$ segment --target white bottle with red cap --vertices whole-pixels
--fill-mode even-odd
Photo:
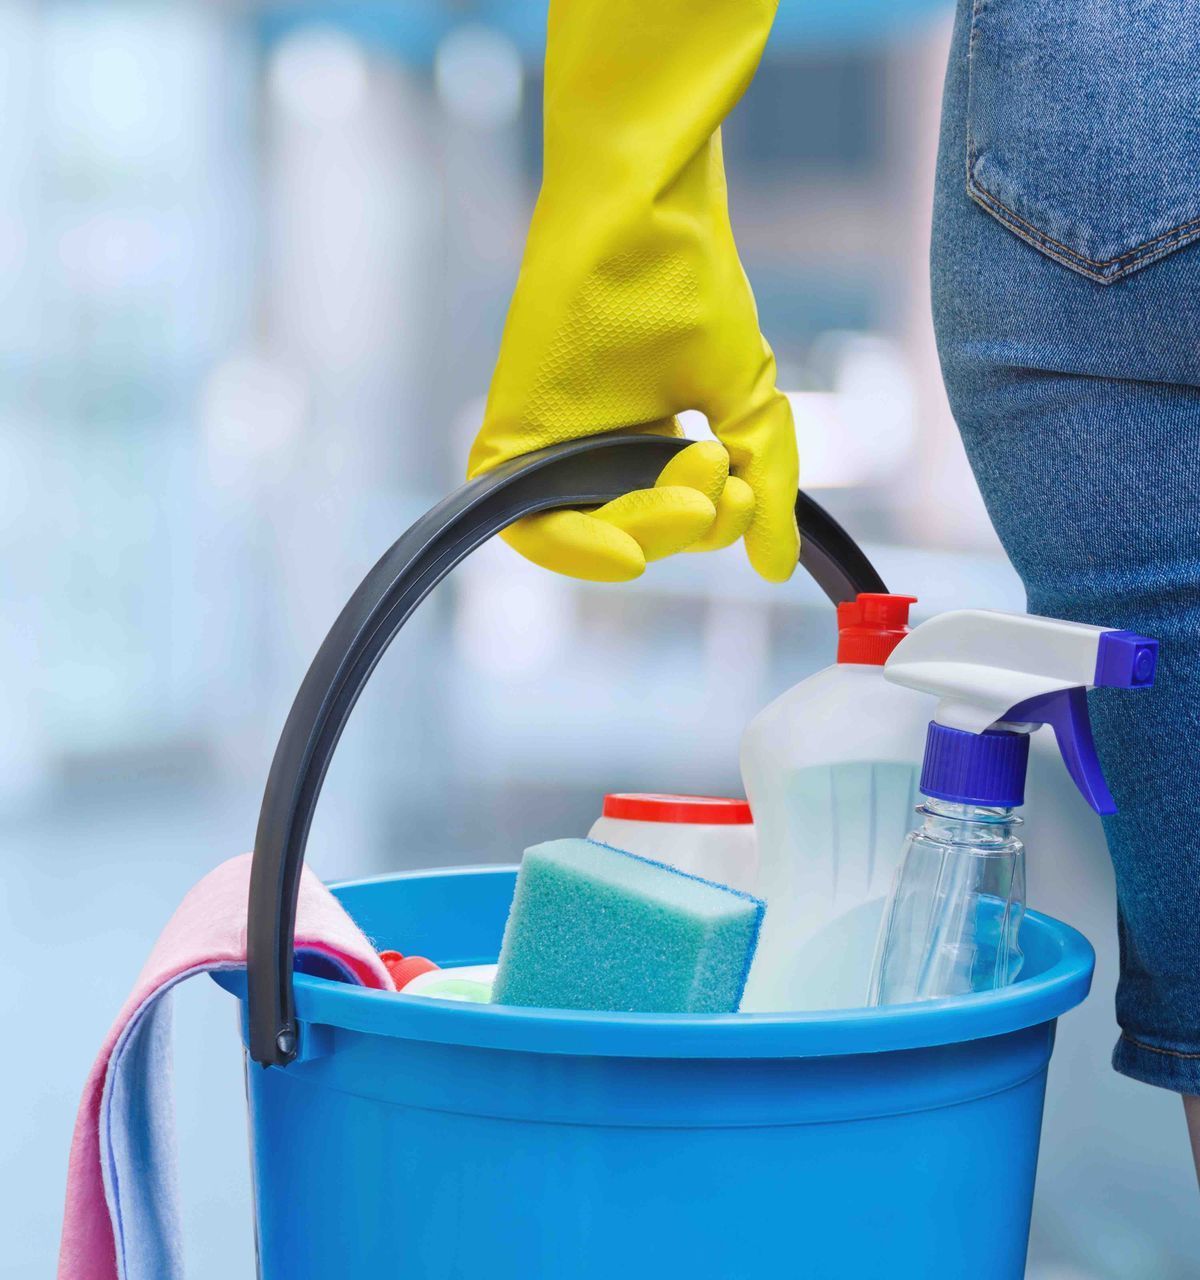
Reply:
[[[756,876],[755,836],[750,807],[744,799],[665,794],[614,793],[604,797],[602,815],[587,833],[591,839],[744,892],[753,893]]]
[[[741,770],[757,833],[759,874],[755,893],[767,903],[763,926],[741,1009],[746,1012],[859,1007],[867,1004],[876,935],[902,843],[918,801],[917,783],[926,730],[935,704],[928,695],[885,681],[882,664],[905,635],[912,597],[861,593],[855,601],[838,605],[838,662],[795,686],[760,712],[745,730],[741,747]]]

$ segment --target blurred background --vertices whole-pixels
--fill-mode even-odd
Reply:
[[[2,1278],[52,1274],[72,1114],[91,1058],[154,938],[186,889],[216,862],[249,847],[274,742],[306,666],[338,609],[370,565],[414,518],[462,479],[538,185],[543,0],[340,0],[338,4],[0,2],[0,928],[7,1052],[0,1056]],[[771,589],[752,577],[739,550],[660,563],[629,588],[591,587],[535,571],[498,543],[483,549],[432,597],[392,648],[352,720],[326,784],[309,858],[327,879],[435,864],[514,861],[533,840],[585,832],[609,789],[738,792],[737,737],[754,710],[832,657],[833,613],[808,581]],[[959,604],[1021,609],[1024,597],[992,534],[949,416],[933,350],[927,283],[928,229],[939,100],[951,14],[938,0],[784,0],[764,66],[725,130],[734,224],[785,388],[794,395],[806,483],[866,545],[892,588],[921,596],[917,617]],[[1029,1276],[1037,1280],[1180,1280],[1200,1273],[1194,1181],[1177,1097],[1126,1082],[1109,1071],[1116,942],[1111,878],[1099,828],[1042,752],[1032,782],[1042,845],[1032,851],[1030,901],[1085,929],[1101,957],[1092,1000],[1063,1021],[1051,1081]],[[240,1057],[228,998],[202,979],[177,999],[179,1121],[191,1275],[234,1280],[254,1273]]]

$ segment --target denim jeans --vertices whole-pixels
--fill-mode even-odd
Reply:
[[[1075,0],[1066,6],[1037,0],[959,0],[944,102],[932,245],[933,304],[940,356],[953,411],[994,525],[1026,588],[1030,611],[1153,635],[1161,641],[1158,683],[1148,692],[1099,691],[1090,695],[1098,749],[1120,810],[1105,826],[1116,874],[1121,965],[1116,1014],[1122,1031],[1113,1065],[1134,1078],[1186,1093],[1200,1093],[1200,244],[1200,118],[1200,4],[1195,0]]]

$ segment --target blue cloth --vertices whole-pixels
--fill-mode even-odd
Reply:
[[[1027,589],[1030,611],[1152,635],[1161,641],[1159,677],[1153,692],[1090,694],[1098,746],[1120,813],[1105,823],[1118,888],[1121,965],[1116,1011],[1122,1031],[1113,1065],[1131,1077],[1182,1092],[1200,1093],[1200,248],[1191,243],[1200,235],[1200,6],[1193,0],[1080,0],[1065,6],[1034,0],[960,0],[945,91],[932,246],[932,284],[938,344],[952,410],[996,529]]]
[[[136,1010],[117,1041],[105,1080],[99,1123],[105,1194],[113,1227],[119,1280],[176,1280],[184,1275],[174,1116],[171,992],[178,983],[199,974],[242,968],[238,963],[206,963],[184,971],[156,991]],[[348,982],[359,981],[354,972],[333,957],[312,952],[297,952],[296,971]]]
[[[161,1280],[184,1275],[174,1119],[170,988],[204,968],[187,971],[147,1001],[130,1021],[115,1048],[106,1081],[100,1116],[100,1138],[106,1194],[117,1248],[117,1269],[121,1280]]]

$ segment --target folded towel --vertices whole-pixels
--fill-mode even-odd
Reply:
[[[246,921],[251,855],[243,855],[218,866],[189,892],[159,938],[130,995],[109,1032],[89,1074],[78,1111],[70,1155],[58,1280],[177,1280],[183,1273],[174,1143],[174,1116],[171,1090],[170,989],[193,974],[246,966]],[[296,929],[296,951],[320,957],[350,982],[394,991],[394,983],[372,946],[328,890],[306,868],[300,885]]]

